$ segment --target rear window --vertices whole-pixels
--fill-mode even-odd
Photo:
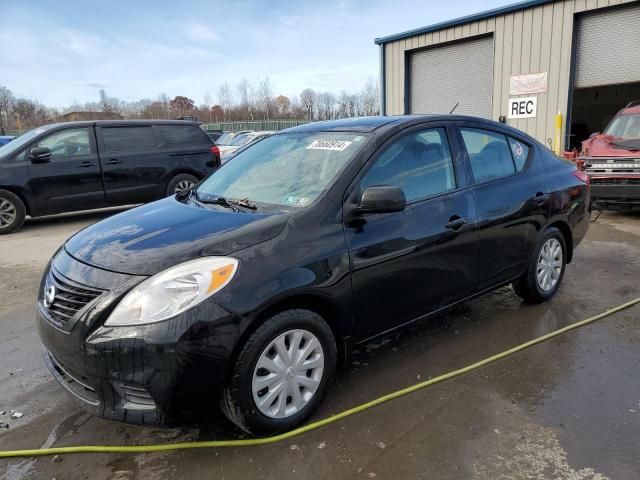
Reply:
[[[210,143],[207,134],[197,126],[181,125],[160,125],[158,128],[163,138],[167,144],[182,144],[205,143]]]
[[[105,150],[111,152],[129,150],[150,149],[155,146],[155,142],[151,126],[136,126],[134,127],[102,127],[102,133]]]

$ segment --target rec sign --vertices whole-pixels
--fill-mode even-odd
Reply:
[[[528,97],[510,98],[508,108],[508,119],[529,118],[536,117],[537,105],[537,95],[532,97]]]

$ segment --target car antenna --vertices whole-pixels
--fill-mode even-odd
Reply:
[[[459,104],[459,102],[457,102],[454,107],[453,107],[449,113],[450,114],[451,114],[455,111]]]

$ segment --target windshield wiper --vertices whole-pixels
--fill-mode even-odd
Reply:
[[[246,198],[236,201],[228,201],[228,202],[233,204],[253,211],[257,210],[257,206],[247,198]]]
[[[213,204],[220,205],[224,207],[232,209],[236,212],[241,212],[238,207],[251,210],[253,211],[257,209],[257,206],[251,203],[248,199],[244,199],[237,201],[229,200],[224,197],[220,196],[200,196],[195,189],[193,194],[196,200],[203,204]]]

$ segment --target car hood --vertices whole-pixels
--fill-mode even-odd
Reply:
[[[263,213],[259,211],[250,213],[236,212],[216,206],[215,210],[181,203],[174,196],[118,214],[88,227],[68,240],[64,250],[79,261],[110,271],[138,275],[152,275],[172,266],[191,259],[212,255],[229,255],[236,251],[268,240],[278,235],[287,223],[289,216],[288,212]]]
[[[640,139],[634,139],[618,137],[604,134],[600,134],[587,140],[582,143],[582,153],[584,156],[597,157],[640,157]]]

